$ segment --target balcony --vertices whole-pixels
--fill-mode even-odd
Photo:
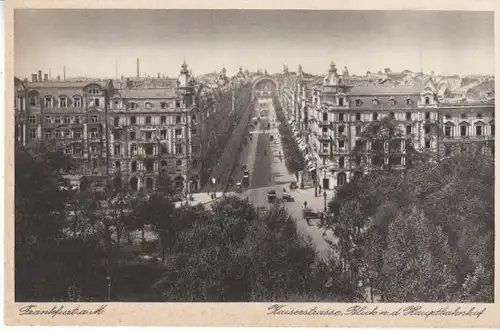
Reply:
[[[318,140],[323,141],[329,141],[331,140],[331,136],[328,134],[318,134]]]
[[[318,153],[318,155],[323,156],[329,156],[330,154],[330,149],[320,149]]]
[[[319,120],[318,123],[320,126],[330,126],[330,122],[328,121],[323,120]]]

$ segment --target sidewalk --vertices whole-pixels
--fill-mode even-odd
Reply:
[[[211,198],[210,194],[209,194],[205,192],[193,193],[193,200],[185,199],[181,201],[176,202],[174,206],[179,207],[183,204],[186,204],[192,206],[199,204],[205,205],[211,203],[220,199],[224,196],[225,196],[223,192],[219,191],[220,192],[216,192],[216,198],[214,199]]]

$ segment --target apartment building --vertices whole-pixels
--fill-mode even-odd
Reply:
[[[311,83],[303,78],[302,68],[283,90],[281,99],[285,108],[289,113],[289,121],[294,127],[299,145],[303,151],[308,162],[308,169],[318,180],[319,185],[326,189],[332,189],[347,182],[356,175],[365,174],[385,164],[401,169],[405,167],[407,155],[406,145],[410,141],[416,150],[432,155],[445,157],[454,153],[474,152],[480,150],[485,153],[494,153],[494,101],[471,102],[465,101],[449,103],[438,97],[438,88],[431,82],[424,83],[417,79],[409,83],[399,84],[379,82],[359,82],[348,75],[347,70],[340,74],[333,62],[327,74]],[[361,139],[361,135],[371,123],[380,121],[387,117],[402,135],[382,148],[387,156],[381,159],[371,156],[372,142]]]

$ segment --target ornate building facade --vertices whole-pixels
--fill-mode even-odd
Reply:
[[[347,70],[340,74],[333,62],[327,74],[313,83],[305,79],[301,67],[296,75],[282,88],[280,101],[288,112],[290,122],[294,127],[299,145],[303,151],[308,162],[308,169],[318,180],[318,184],[327,189],[333,189],[347,182],[356,175],[369,172],[380,167],[384,163],[400,169],[405,168],[407,155],[406,144],[410,141],[417,151],[444,157],[457,153],[480,151],[484,153],[494,153],[494,100],[475,102],[464,101],[449,103],[438,97],[438,87],[430,81],[425,84],[417,80],[404,84],[364,83],[360,84],[352,80]],[[385,157],[381,160],[376,160],[370,156],[371,142],[362,140],[361,135],[370,124],[381,121],[388,117],[402,135],[384,147]],[[361,149],[363,153],[353,153]]]
[[[230,107],[220,107],[220,98],[230,102],[225,94],[234,95],[231,90],[232,86],[225,75],[225,68],[217,82],[217,89],[198,84],[184,62],[174,87],[145,88],[124,84],[122,88],[114,88],[112,81],[88,81],[78,82],[49,80],[46,75],[43,79],[41,72],[32,76],[32,82],[15,80],[15,100],[16,142],[24,146],[37,141],[52,141],[75,159],[77,166],[74,175],[78,177],[100,176],[108,179],[114,187],[138,190],[154,190],[159,173],[171,176],[176,185],[186,193],[198,191],[202,185],[201,176],[205,161],[204,156],[211,155],[210,150],[216,146],[209,141],[221,128],[216,125],[225,117],[222,110],[230,111]]]

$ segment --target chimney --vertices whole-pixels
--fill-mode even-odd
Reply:
[[[64,65],[63,68],[63,80],[66,81],[66,69]]]
[[[61,77],[59,74],[57,77],[58,82],[59,80],[60,82]]]
[[[44,81],[48,81],[48,75],[46,72],[44,75]]]
[[[32,74],[31,77],[32,82],[37,82],[37,74]]]
[[[38,81],[41,82],[42,80],[42,70],[38,70]]]
[[[140,72],[139,69],[140,71],[139,62],[139,58],[137,58],[137,78],[141,77],[140,76]]]

